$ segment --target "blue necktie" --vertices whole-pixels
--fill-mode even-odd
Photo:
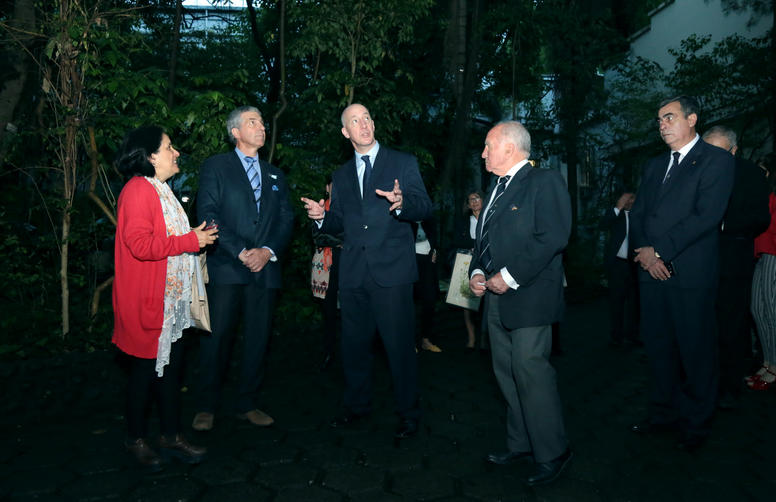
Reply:
[[[258,213],[260,209],[261,189],[261,179],[255,165],[256,163],[256,159],[251,157],[246,157],[245,159],[247,167],[246,168],[246,173],[248,177],[254,193],[254,197]]]
[[[673,155],[673,161],[669,168],[664,176],[663,184],[667,184],[670,179],[672,174],[675,170],[675,169],[679,167],[679,162],[680,152],[673,152],[672,157]]]
[[[371,173],[372,168],[369,155],[365,155],[361,157],[365,164],[364,171],[362,179],[362,198],[365,196],[369,181]]]
[[[480,261],[486,274],[491,275],[493,271],[492,268],[492,258],[489,247],[488,225],[497,205],[497,201],[505,191],[507,182],[511,177],[508,175],[499,178],[494,198],[484,218],[482,228],[482,233],[480,241],[482,250],[480,254]]]

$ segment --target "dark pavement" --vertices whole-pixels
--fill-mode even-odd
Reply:
[[[629,432],[629,425],[646,417],[647,366],[643,349],[609,349],[605,300],[571,304],[561,334],[564,355],[554,358],[569,438],[577,455],[555,483],[530,489],[522,481],[531,471],[530,461],[499,467],[484,464],[484,454],[505,447],[504,411],[487,356],[464,352],[465,336],[461,312],[440,304],[437,328],[443,354],[421,353],[419,359],[424,416],[418,437],[396,442],[392,436],[396,424],[390,380],[384,359],[378,358],[375,370],[375,410],[371,419],[349,430],[333,430],[326,424],[339,410],[342,385],[341,368],[335,366],[326,373],[318,373],[320,339],[311,333],[278,333],[273,336],[261,407],[277,420],[272,428],[260,429],[235,419],[228,407],[232,393],[225,395],[226,409],[217,415],[214,431],[197,434],[189,428],[194,410],[191,390],[184,394],[182,423],[190,441],[208,446],[210,455],[201,465],[168,464],[160,474],[143,474],[124,451],[123,393],[124,377],[111,352],[64,355],[52,358],[0,363],[3,397],[0,409],[0,500],[77,500],[312,501],[705,501],[772,501],[776,499],[776,392],[746,392],[740,410],[717,412],[708,444],[693,454],[677,450],[671,437],[644,438]],[[186,341],[196,347],[195,336]]]

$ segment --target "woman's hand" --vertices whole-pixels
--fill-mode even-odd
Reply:
[[[213,226],[207,229],[205,228],[206,222],[204,221],[197,227],[192,229],[195,233],[197,237],[199,243],[200,249],[210,244],[214,243],[217,238],[218,228],[217,226]]]

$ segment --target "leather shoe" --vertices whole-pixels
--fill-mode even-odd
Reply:
[[[512,463],[520,459],[530,457],[533,455],[530,451],[526,452],[519,452],[507,451],[505,452],[496,452],[488,454],[485,459],[488,463],[499,465],[507,465]]]
[[[529,486],[534,486],[540,484],[548,483],[554,480],[560,475],[562,471],[573,457],[573,453],[568,447],[565,452],[555,459],[551,461],[543,463],[537,463],[534,473],[525,480]]]
[[[187,442],[181,434],[178,434],[173,438],[162,436],[160,439],[160,451],[162,456],[166,459],[173,457],[187,464],[197,464],[201,462],[207,452],[207,448],[193,445]]]
[[[402,419],[401,423],[400,423],[395,432],[394,437],[398,439],[402,439],[410,437],[415,435],[418,431],[418,421],[414,419]]]
[[[246,420],[255,425],[261,427],[266,427],[270,426],[274,423],[274,419],[264,412],[260,410],[255,409],[243,413],[237,414],[237,418],[241,420]]]
[[[330,421],[329,425],[333,428],[343,428],[348,427],[352,425],[356,422],[364,419],[369,415],[360,415],[347,411],[342,414],[336,417]]]
[[[192,428],[197,431],[208,431],[212,430],[214,421],[214,414],[209,412],[199,412],[196,413],[192,423]]]
[[[631,426],[630,430],[635,433],[646,435],[664,433],[673,432],[676,428],[674,423],[653,423],[648,421],[644,421]]]
[[[125,442],[125,446],[127,450],[135,459],[140,465],[148,469],[152,472],[159,472],[162,468],[161,460],[159,456],[150,446],[146,440],[142,438],[139,438],[134,440]]]

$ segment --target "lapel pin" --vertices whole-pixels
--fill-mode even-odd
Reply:
[[[277,179],[277,175],[273,174],[270,174],[270,178],[275,179]]]
[[[279,191],[279,190],[277,186],[278,185],[272,185],[272,191]]]
[[[512,205],[510,208],[511,211],[517,211],[518,209],[519,208],[515,205]]]

